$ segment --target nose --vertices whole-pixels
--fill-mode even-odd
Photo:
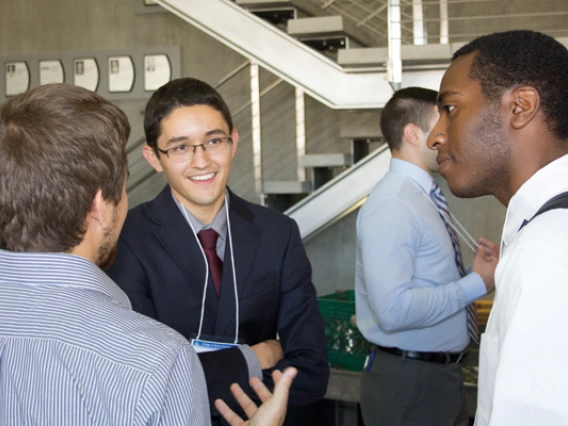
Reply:
[[[210,165],[211,161],[209,155],[205,150],[203,145],[198,145],[193,147],[193,151],[191,161],[191,166],[195,168],[205,168]]]
[[[428,147],[433,150],[439,150],[442,146],[446,144],[447,140],[447,135],[444,129],[443,130],[442,118],[440,118],[434,127],[431,131],[428,137],[427,144]]]

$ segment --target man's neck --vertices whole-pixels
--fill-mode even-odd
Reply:
[[[391,149],[391,156],[394,158],[405,161],[416,166],[421,168],[431,176],[432,176],[432,171],[426,167],[423,163],[419,161],[415,158],[401,151],[392,151]]]
[[[541,169],[556,160],[568,154],[568,141],[563,141],[555,140],[546,144],[541,143],[541,149],[524,152],[519,154],[516,159],[514,153],[510,161],[512,169],[509,179],[509,186],[502,185],[501,191],[496,190],[492,193],[503,205],[508,206],[510,200],[516,193],[522,185]],[[529,142],[524,145],[529,147]]]
[[[94,263],[98,262],[98,251],[99,245],[93,237],[92,233],[88,229],[85,235],[80,244],[74,247],[66,253],[82,257],[87,259]]]
[[[213,208],[213,206],[192,206],[192,208],[187,210],[200,222],[205,226],[207,226],[211,224],[216,216],[222,208],[222,203],[220,206]]]
[[[190,214],[202,224],[206,226],[210,225],[221,210],[225,202],[225,198],[223,196],[213,204],[203,205],[196,204],[192,203],[188,203],[186,199],[179,200],[174,193],[177,200]]]

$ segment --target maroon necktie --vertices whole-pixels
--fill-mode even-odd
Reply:
[[[214,229],[206,229],[199,232],[198,236],[203,248],[207,259],[211,276],[217,296],[220,294],[222,271],[223,262],[216,253],[216,243],[219,235]]]

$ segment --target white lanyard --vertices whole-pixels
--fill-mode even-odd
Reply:
[[[475,255],[478,244],[477,242],[468,232],[465,228],[449,210],[448,207],[448,211],[452,219],[453,223],[449,223],[449,225],[465,243],[472,251]],[[428,193],[419,184],[409,177],[407,177],[412,183],[418,187],[423,194],[436,209],[438,212],[438,208]],[[459,225],[457,228],[455,224]]]
[[[228,198],[226,193],[225,196],[225,205],[227,224],[227,232],[229,243],[233,280],[236,313],[235,314],[235,335],[234,344],[237,344],[238,340],[239,326],[239,303],[237,287],[237,282],[235,268],[234,255],[229,214]],[[186,219],[186,221],[190,226],[201,252],[206,266],[206,270],[201,308],[199,328],[196,340],[199,340],[202,332],[207,287],[209,275],[209,268],[208,261],[193,225],[187,214],[186,208],[182,205],[182,211]]]

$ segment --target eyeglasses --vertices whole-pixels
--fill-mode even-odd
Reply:
[[[184,144],[165,150],[158,148],[155,149],[164,154],[171,160],[175,162],[181,162],[190,161],[193,157],[198,147],[200,147],[210,155],[216,155],[226,150],[232,142],[232,137],[216,137],[202,144],[192,145],[188,145]]]

